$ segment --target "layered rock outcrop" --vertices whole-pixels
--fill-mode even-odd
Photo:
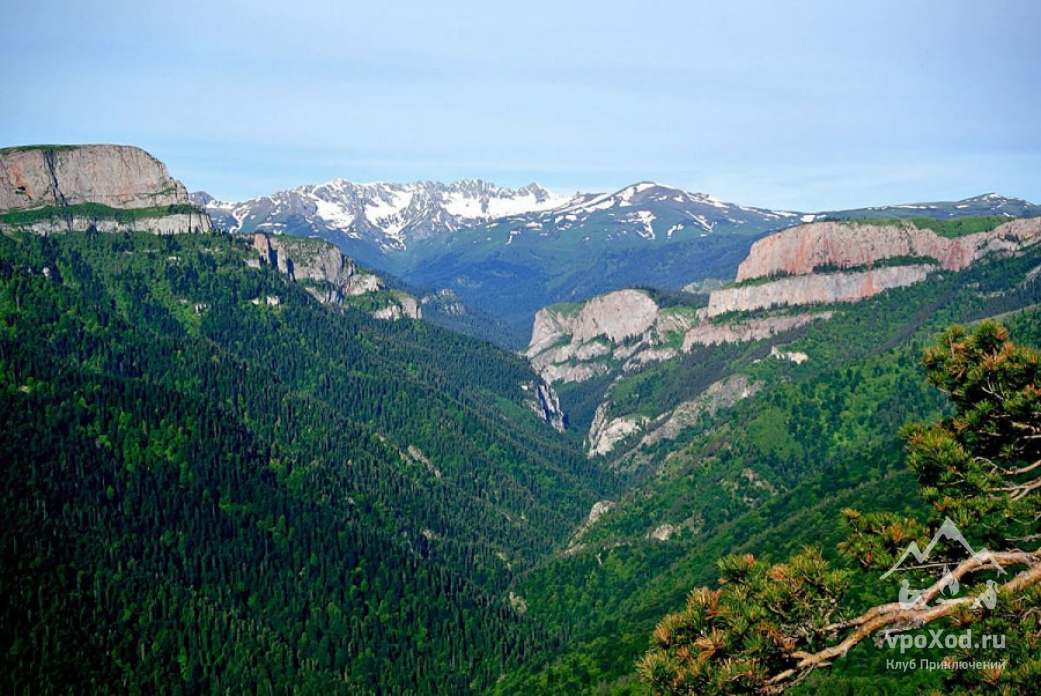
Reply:
[[[135,209],[190,204],[188,193],[182,184],[170,176],[164,164],[140,148],[114,145],[82,145],[78,146],[37,146],[0,149],[0,209],[30,208],[85,203],[97,203],[114,208]]]
[[[997,251],[1013,251],[1041,241],[1041,218],[1011,220],[992,230],[953,238],[943,237],[928,229],[919,229],[910,222],[888,225],[847,222],[822,222],[795,227],[757,241],[738,269],[737,283],[773,278],[768,281],[715,290],[711,293],[707,311],[709,316],[791,305],[823,304],[860,301],[888,289],[903,287],[920,282],[938,268],[953,271],[962,270],[984,256]]]
[[[259,262],[277,269],[293,281],[304,283],[308,291],[321,302],[328,304],[343,304],[345,299],[378,292],[383,305],[369,313],[374,317],[381,319],[421,318],[422,312],[418,300],[407,293],[389,290],[378,276],[359,268],[335,246],[324,240],[286,236],[270,236],[262,232],[243,236],[259,256]]]
[[[736,322],[718,324],[707,322],[694,327],[685,334],[682,348],[683,352],[690,352],[695,346],[702,345],[706,346],[762,340],[800,327],[815,321],[828,319],[832,316],[832,312],[816,312],[763,317]],[[707,310],[702,312],[707,316]]]
[[[112,232],[136,230],[166,234],[209,231],[212,225],[207,214],[193,208],[184,184],[171,177],[164,164],[140,148],[114,145],[79,145],[75,146],[31,146],[0,149],[0,212],[26,211],[51,212],[50,216],[26,216],[23,221],[6,223],[39,233],[93,229],[100,232]],[[84,211],[76,206],[95,204],[118,212],[112,213],[101,210]]]
[[[421,319],[422,313],[419,302],[415,297],[399,291],[390,291],[389,300],[385,306],[378,310],[371,312],[371,316],[378,319],[394,320],[405,319]]]
[[[102,215],[67,215],[55,214],[43,219],[25,223],[8,223],[3,218],[4,211],[0,211],[0,228],[8,226],[43,235],[55,233],[77,231],[91,231],[102,233],[146,232],[158,235],[168,235],[192,233],[196,234],[211,231],[211,221],[205,213],[197,211],[121,219]]]
[[[601,335],[615,344],[627,338],[641,335],[653,324],[657,316],[658,306],[645,292],[626,289],[593,298],[579,308],[555,306],[539,311],[535,318],[529,352],[540,353],[566,337],[577,343],[586,343]]]
[[[271,237],[264,233],[255,233],[252,237],[253,249],[259,253],[262,261],[278,269],[293,280],[307,280],[330,283],[340,288],[347,286],[357,273],[356,266],[333,245],[322,241],[303,238],[275,236]]]
[[[702,416],[711,416],[721,409],[728,408],[758,392],[761,385],[744,375],[734,374],[711,385],[694,399],[680,403],[674,408],[652,419],[637,414],[610,418],[610,403],[603,403],[598,408],[586,442],[587,454],[590,458],[612,452],[618,444],[637,433],[646,433],[620,466],[624,468],[631,465],[640,466],[632,459],[639,458],[637,451],[644,447],[653,445],[663,440],[676,439],[683,430],[697,425]]]
[[[618,443],[635,434],[642,431],[650,419],[644,416],[636,415],[631,415],[614,418],[609,418],[610,404],[605,402],[598,407],[586,441],[587,454],[590,458],[606,454],[612,451]]]
[[[626,289],[596,297],[581,305],[560,305],[544,308],[537,313],[533,326],[532,337],[526,353],[535,368],[547,382],[566,381],[584,381],[609,370],[608,364],[618,360],[625,360],[639,347],[641,339],[659,320],[659,307],[645,291]]]
[[[784,275],[807,275],[822,267],[847,268],[870,266],[882,260],[900,257],[916,257],[932,259],[947,270],[961,270],[988,253],[996,250],[1017,248],[1041,236],[1041,218],[1012,220],[992,230],[955,238],[943,237],[928,229],[919,229],[910,222],[891,225],[882,225],[851,222],[818,222],[788,229],[755,242],[737,271],[737,281]]]
[[[791,305],[823,304],[860,301],[888,289],[907,286],[924,280],[935,267],[920,264],[914,265],[886,267],[850,273],[817,274],[787,277],[762,284],[717,290],[711,293],[707,312],[710,317],[730,312],[742,312]]]
[[[619,370],[623,372],[637,369],[646,364],[669,360],[698,346],[751,341],[768,338],[831,315],[827,313],[802,314],[737,320],[726,323],[713,323],[708,309],[685,306],[660,308],[646,291],[629,289],[615,292],[594,298],[581,306],[570,305],[546,307],[536,315],[531,341],[525,355],[547,383],[584,381]]]
[[[1041,241],[1041,219],[1010,220],[992,231],[948,239],[908,223],[881,225],[850,223],[816,223],[787,230],[757,242],[741,267],[737,286],[713,289],[704,307],[695,298],[678,306],[659,307],[652,292],[626,289],[594,298],[584,304],[547,307],[537,314],[526,355],[546,382],[578,382],[605,375],[624,381],[625,373],[693,351],[700,346],[771,339],[815,321],[829,319],[833,312],[761,312],[770,308],[856,302],[887,290],[916,284],[937,270],[959,271],[991,252],[1014,252]],[[594,417],[585,443],[590,457],[616,452],[620,443],[643,436],[635,450],[671,438],[717,408],[731,406],[758,388],[741,376],[733,376],[715,384],[695,399],[654,417],[641,412],[613,414],[612,388],[607,389]],[[770,357],[801,364],[813,358],[804,352],[783,350],[773,344]],[[615,465],[639,467],[638,455],[630,453],[615,461]]]

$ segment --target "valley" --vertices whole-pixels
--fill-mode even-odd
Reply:
[[[611,193],[559,196],[535,184],[511,191],[482,181],[362,184],[339,180],[236,203],[191,193],[142,149],[115,146],[31,146],[0,150],[0,454],[3,463],[2,682],[5,691],[532,694],[649,694],[652,687],[636,668],[668,614],[680,611],[697,586],[720,587],[721,559],[738,553],[779,564],[810,545],[851,576],[855,608],[891,595],[874,570],[838,550],[854,530],[848,513],[906,515],[926,526],[935,514],[908,466],[907,424],[948,418],[963,406],[928,382],[921,355],[949,327],[1000,318],[1017,346],[1041,347],[1041,207],[992,194],[955,202],[807,213],[743,206],[645,181]],[[791,693],[907,693],[951,686],[941,672],[887,673],[883,652],[865,642],[793,687]],[[1034,664],[1027,661],[999,678],[1016,687]],[[1017,406],[1036,425],[1036,402]]]

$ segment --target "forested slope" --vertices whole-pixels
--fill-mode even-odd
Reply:
[[[34,694],[84,688],[99,692],[153,691],[464,693],[488,688],[509,667],[550,645],[557,637],[513,611],[503,592],[513,574],[546,554],[598,497],[617,487],[528,409],[523,385],[536,378],[521,358],[419,322],[379,322],[359,313],[326,308],[273,271],[246,267],[244,250],[226,236],[74,235],[0,237],[0,456],[3,464],[0,611],[4,691]]]
[[[689,425],[674,439],[644,445],[637,435],[601,462],[612,468],[632,465],[642,479],[594,522],[574,535],[555,558],[518,578],[515,591],[529,602],[530,613],[565,632],[569,641],[555,654],[527,663],[497,686],[498,693],[571,691],[581,693],[646,693],[646,686],[636,681],[632,662],[646,650],[651,631],[664,614],[681,607],[692,588],[717,582],[717,559],[729,554],[754,553],[758,559],[781,560],[811,542],[832,556],[847,532],[838,523],[841,508],[915,513],[923,509],[904,459],[900,428],[910,420],[929,420],[947,409],[944,399],[925,382],[919,363],[922,351],[948,325],[1002,315],[1019,343],[1041,346],[1041,284],[1036,270],[1041,260],[1035,247],[1015,256],[990,258],[963,272],[943,274],[917,286],[890,291],[859,304],[832,307],[834,318],[762,342],[727,349],[725,368],[710,360],[658,364],[614,384],[617,409],[627,408],[621,396],[633,394],[632,409],[659,401],[658,409],[675,406],[677,380],[704,384],[726,374],[742,374],[759,385],[758,393]],[[866,666],[865,649],[856,651],[832,674],[814,678],[818,690],[913,687],[900,675],[879,676],[878,665]],[[772,344],[785,351],[806,353],[808,360],[796,363],[769,354]]]

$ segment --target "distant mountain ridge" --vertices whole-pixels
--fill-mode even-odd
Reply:
[[[708,194],[694,193],[644,180],[611,193],[580,193],[570,196],[555,194],[535,183],[514,190],[476,179],[451,182],[377,183],[355,183],[339,178],[326,183],[304,186],[238,202],[218,201],[205,192],[192,193],[192,201],[208,210],[217,225],[233,232],[263,231],[310,236],[324,236],[337,233],[350,240],[367,241],[384,254],[407,253],[419,244],[477,227],[489,235],[484,241],[509,245],[519,236],[554,236],[565,233],[584,234],[591,224],[606,231],[608,239],[625,236],[666,242],[687,229],[698,235],[749,225],[756,231],[811,220],[811,216],[726,203]]]
[[[466,304],[508,322],[517,335],[526,334],[537,310],[552,303],[580,301],[624,287],[641,286],[675,289],[709,279],[732,279],[754,240],[796,225],[828,219],[926,217],[940,220],[981,214],[1009,217],[1041,217],[1041,206],[992,193],[958,201],[811,213],[773,210],[724,202],[712,196],[645,181],[608,193],[582,193],[571,196],[557,195],[534,183],[515,190],[480,181],[357,184],[338,179],[237,202],[221,202],[204,193],[192,194],[192,200],[208,212],[217,227],[244,234],[255,231],[326,239],[363,265],[397,277],[417,288],[450,289]]]
[[[218,225],[234,232],[250,232],[260,229],[270,232],[296,234],[299,229],[308,227],[319,236],[324,232],[340,231],[349,238],[368,240],[385,253],[405,251],[414,240],[457,231],[465,226],[492,219],[558,207],[567,204],[569,199],[552,193],[534,183],[518,189],[503,188],[480,180],[464,180],[446,184],[438,182],[392,183],[353,183],[343,179],[335,179],[324,184],[308,185],[236,203],[219,201],[203,192],[193,194],[193,200],[211,213]]]
[[[923,217],[939,219],[985,214],[1012,217],[1041,217],[1041,206],[992,192],[956,201],[906,204],[809,213],[777,210],[726,203],[707,193],[697,193],[649,181],[635,183],[611,193],[578,193],[571,196],[556,194],[535,183],[514,190],[475,178],[446,183],[430,181],[407,183],[354,183],[339,177],[323,184],[305,185],[237,202],[219,200],[202,191],[191,194],[192,201],[207,210],[217,225],[233,232],[251,232],[259,228],[267,232],[317,236],[338,232],[349,239],[369,241],[384,253],[408,252],[415,244],[482,226],[489,232],[504,227],[510,228],[507,235],[494,235],[488,240],[509,244],[524,233],[545,236],[569,232],[585,232],[584,228],[595,223],[617,236],[629,235],[648,240],[670,240],[685,229],[704,234],[747,227],[757,232],[825,219],[869,219]]]
[[[1041,217],[1041,206],[1019,198],[1008,197],[992,192],[954,201],[928,202],[844,210],[821,213],[818,217],[832,217],[842,219],[872,219],[921,217],[936,219],[944,219],[980,215],[999,215],[1007,217]]]
[[[512,190],[477,179],[446,184],[437,182],[355,184],[338,178],[325,184],[304,186],[240,202],[221,202],[202,192],[192,194],[192,200],[210,214],[216,227],[239,233],[260,232],[324,238],[364,265],[395,275],[414,286],[454,290],[465,303],[506,320],[517,332],[525,334],[537,309],[551,303],[588,297],[626,285],[647,284],[678,288],[692,281],[731,273],[753,240],[764,233],[804,221],[802,214],[730,204],[703,193],[693,193],[651,182],[640,182],[611,193],[557,195],[535,184]]]

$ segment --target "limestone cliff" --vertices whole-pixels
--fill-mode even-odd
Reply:
[[[869,266],[883,260],[901,257],[916,257],[932,259],[947,270],[961,270],[992,250],[1017,248],[1041,237],[1041,218],[1013,220],[992,230],[955,238],[943,237],[928,229],[919,229],[909,222],[891,225],[864,224],[855,222],[821,222],[794,227],[762,239],[753,244],[746,259],[738,266],[737,281],[783,275],[807,275],[822,267],[847,268]]]
[[[536,382],[522,385],[522,390],[528,394],[526,401],[529,408],[544,421],[550,425],[559,432],[564,432],[567,428],[568,419],[561,407],[558,395],[551,386],[540,380]]]
[[[242,236],[259,256],[259,263],[276,268],[294,282],[301,282],[311,294],[324,304],[352,304],[350,298],[364,298],[368,303],[378,305],[370,310],[371,316],[381,319],[421,318],[421,310],[418,300],[407,293],[388,289],[379,277],[358,267],[331,243],[318,239],[287,236],[270,236],[263,232]]]
[[[646,291],[629,289],[598,296],[581,305],[558,305],[545,308],[536,315],[531,340],[525,354],[547,383],[585,381],[607,373],[632,371],[650,363],[662,362],[693,350],[696,346],[759,340],[793,329],[827,315],[822,313],[735,320],[725,324],[713,324],[706,309],[689,306],[660,307]]]
[[[601,398],[585,442],[590,457],[613,454],[613,466],[640,468],[641,449],[674,437],[720,407],[729,407],[759,387],[738,374],[725,377],[692,400],[659,414],[632,407],[640,390],[616,387],[650,363],[669,360],[703,346],[764,340],[771,342],[769,358],[803,365],[814,356],[777,347],[784,333],[833,316],[831,311],[794,312],[786,307],[862,301],[886,290],[922,282],[934,271],[959,271],[991,252],[1012,253],[1041,241],[1041,219],[1012,220],[990,231],[950,239],[905,223],[885,225],[850,223],[818,223],[787,230],[757,242],[742,265],[738,285],[713,289],[707,300],[692,295],[687,299],[649,291],[631,289],[608,293],[583,303],[546,307],[537,314],[526,355],[546,382],[580,382],[603,376],[614,379]],[[617,450],[622,443],[634,443],[637,448],[620,456]],[[613,393],[625,393],[626,402],[613,403]],[[655,298],[667,299],[670,306],[660,306]],[[774,308],[787,308],[782,312],[762,312]]]
[[[764,284],[744,286],[714,291],[710,296],[708,311],[709,316],[717,316],[729,312],[741,312],[788,305],[822,304],[860,301],[888,289],[907,286],[924,280],[933,268],[925,264],[886,267],[850,273],[817,274],[785,277]]]
[[[683,352],[689,352],[697,345],[707,346],[756,341],[769,338],[800,327],[815,321],[828,319],[832,317],[832,312],[816,312],[751,318],[727,323],[718,323],[705,322],[694,327],[685,334],[682,347]],[[702,309],[702,315],[707,316],[708,312]]]
[[[576,343],[586,343],[600,336],[614,343],[621,342],[624,338],[641,335],[653,324],[657,316],[658,305],[644,292],[626,289],[593,298],[579,307],[559,305],[542,310],[536,314],[529,352],[539,353],[552,346],[566,336]]]
[[[623,461],[615,462],[621,468],[639,468],[642,457],[638,450],[665,440],[675,440],[683,430],[696,426],[704,415],[714,415],[718,410],[730,407],[757,392],[761,385],[744,375],[734,374],[711,385],[694,399],[683,402],[653,419],[638,415],[629,415],[610,418],[611,403],[605,401],[598,408],[586,442],[587,456],[591,458],[613,452],[619,443],[638,433],[645,433],[636,446],[626,456]]]
[[[823,304],[860,301],[888,289],[906,286],[923,281],[937,267],[952,271],[964,269],[987,254],[999,251],[1010,252],[1041,241],[1041,218],[1011,220],[992,230],[953,238],[943,237],[928,229],[919,229],[910,222],[888,225],[847,222],[822,222],[795,227],[757,241],[739,268],[737,282],[746,284],[716,290],[711,293],[707,311],[709,316],[791,305]],[[776,278],[767,282],[747,283],[765,278]]]
[[[143,150],[135,147],[108,145],[83,145],[79,146],[45,146],[19,147],[0,150],[0,209],[26,208],[53,205],[69,205],[92,202],[115,208],[131,209],[190,204],[188,193],[181,183],[170,176],[164,164]]]
[[[146,152],[136,147],[109,145],[80,145],[76,146],[31,146],[0,149],[0,209],[3,213],[2,224],[27,228],[39,233],[95,228],[99,232],[138,230],[164,233],[210,231],[211,225],[208,215],[194,208],[184,186],[169,174],[164,164]]]

